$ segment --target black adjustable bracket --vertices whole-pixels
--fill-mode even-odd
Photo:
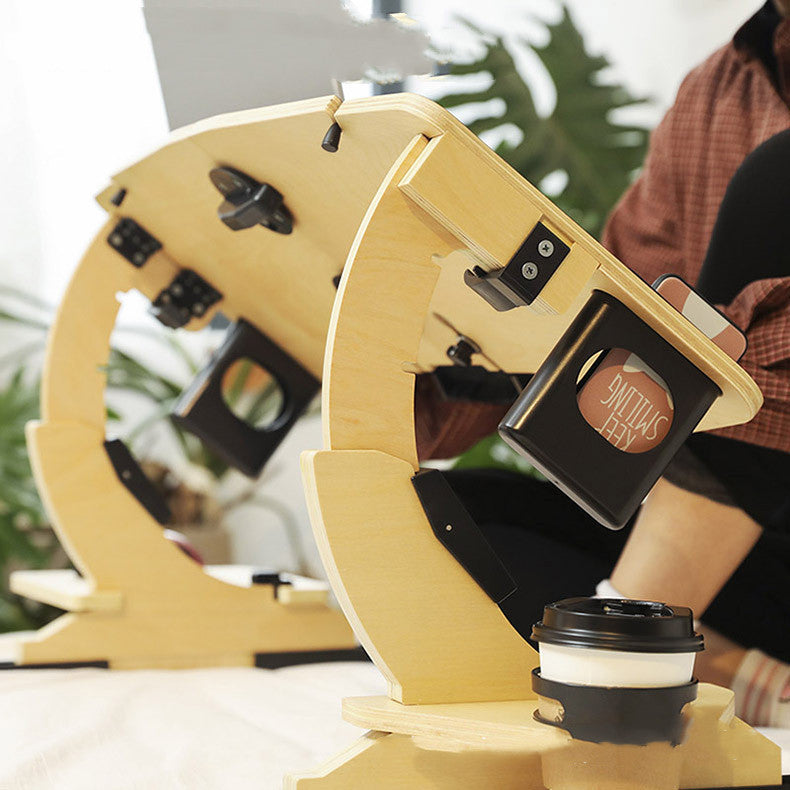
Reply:
[[[466,509],[452,490],[441,471],[433,469],[420,470],[411,479],[415,490],[435,536],[494,602],[498,602],[504,599],[516,589],[517,585]]]
[[[451,487],[440,470],[426,469],[420,471],[411,478],[412,483],[434,535],[492,601],[497,605],[513,627],[526,640],[530,639],[534,618],[530,609],[521,605],[521,592],[516,582]]]
[[[222,299],[222,294],[193,270],[184,268],[179,271],[168,286],[161,291],[151,304],[151,313],[164,325],[171,328],[181,328],[194,318],[200,318],[217,302]],[[116,225],[107,237],[107,243],[134,266],[139,269],[144,266],[152,255],[162,248],[162,243],[135,221],[129,218],[123,218]],[[123,200],[127,190],[121,189],[110,201],[117,204]]]
[[[104,446],[106,452],[119,480],[156,521],[164,526],[170,522],[172,514],[164,498],[146,476],[122,440],[116,439],[105,441]]]
[[[165,326],[176,329],[185,326],[191,319],[203,317],[210,308],[222,299],[222,294],[191,269],[182,269],[166,288],[162,290],[152,303],[151,312]]]
[[[290,234],[293,229],[293,216],[285,204],[282,194],[269,184],[259,182],[238,170],[230,167],[219,167],[211,170],[209,176],[212,182],[225,199],[218,209],[218,216],[226,226],[235,231],[250,228],[256,225],[261,225],[280,234]]]
[[[542,678],[539,667],[532,671],[532,687],[538,696],[560,702],[562,713],[559,721],[549,721],[540,717],[536,710],[535,719],[544,724],[565,730],[576,740],[597,743],[627,744],[641,746],[656,742],[667,742],[676,747],[683,739],[686,723],[682,714],[684,707],[697,698],[698,682],[694,680],[678,686],[650,688],[603,687],[567,684]]]
[[[504,268],[489,272],[478,266],[464,273],[464,282],[498,311],[506,311],[518,306],[526,306],[531,304],[571,251],[569,246],[543,224],[538,223]]]
[[[320,387],[319,381],[273,341],[244,319],[240,320],[229,329],[225,340],[208,365],[198,375],[176,404],[172,420],[198,437],[229,464],[251,477],[256,477],[295,423],[308,406]],[[229,367],[238,359],[249,359],[266,369],[276,380],[282,390],[284,402],[281,412],[269,426],[258,428],[253,427],[236,416],[226,405],[222,392],[222,380]]]
[[[162,244],[152,235],[136,222],[129,218],[122,218],[116,225],[107,237],[107,243],[135,267],[141,268],[153,254],[162,248]],[[125,195],[125,190],[120,191]]]

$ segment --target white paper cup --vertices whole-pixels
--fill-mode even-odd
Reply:
[[[659,653],[620,651],[589,648],[580,648],[542,643],[539,646],[541,674],[545,679],[576,685],[599,686],[626,688],[651,688],[682,685],[692,680],[696,652],[680,653]]]
[[[695,655],[703,648],[703,638],[694,632],[692,612],[684,607],[670,607],[662,603],[603,598],[572,598],[545,606],[543,620],[533,627],[532,639],[538,642],[541,660],[541,676],[549,680],[570,684],[625,688],[653,688],[682,685],[692,680]]]
[[[702,638],[694,633],[691,610],[652,602],[579,598],[554,603],[545,608],[543,620],[533,628],[533,639],[538,642],[541,662],[536,691],[547,689],[566,701],[568,712],[558,700],[539,695],[538,716],[546,722],[552,722],[574,734],[572,704],[580,708],[585,726],[566,748],[547,752],[542,757],[544,785],[553,790],[677,790],[680,771],[680,752],[672,746],[682,734],[683,720],[670,711],[668,719],[657,717],[650,706],[643,715],[642,694],[654,697],[651,691],[625,692],[621,689],[655,690],[662,700],[675,696],[692,682],[695,656],[703,647]],[[631,694],[639,694],[638,714],[625,713],[607,717],[606,726],[596,724],[600,700],[613,695],[632,707]],[[629,739],[629,721],[633,729],[642,729],[644,740]],[[592,692],[573,691],[573,687],[593,687]],[[645,737],[645,714],[648,718],[650,735]],[[580,694],[589,701],[580,704]],[[589,720],[594,732],[590,735]]]

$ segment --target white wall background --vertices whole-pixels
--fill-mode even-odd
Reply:
[[[0,7],[0,207],[0,284],[21,286],[56,301],[84,247],[104,219],[91,197],[105,185],[109,175],[164,142],[167,128],[153,57],[138,0],[2,0]],[[613,73],[636,93],[653,97],[654,105],[642,115],[652,125],[671,102],[683,74],[730,37],[739,24],[761,5],[759,0],[567,0],[592,52],[604,52],[613,64]],[[412,0],[406,8],[433,36],[437,48],[471,46],[459,16],[514,41],[520,37],[540,41],[544,33],[538,20],[556,18],[559,8],[554,0]],[[233,524],[239,554],[249,562],[290,566],[293,559],[276,518],[252,511],[239,514]],[[275,458],[277,496],[294,507],[305,540],[317,569],[295,458],[301,449],[321,446],[317,419],[301,424]],[[518,61],[529,79],[540,82],[536,64],[527,57]],[[419,83],[429,93],[444,90],[438,82]],[[349,2],[364,16],[367,0]],[[541,100],[547,108],[553,101],[549,91]],[[0,334],[0,348],[10,341]]]
[[[4,0],[0,5],[0,137],[2,144],[0,170],[0,279],[31,286],[54,298],[60,293],[77,258],[103,217],[91,197],[105,185],[107,176],[162,142],[167,129],[154,61],[138,0]],[[682,76],[711,51],[726,41],[740,22],[761,4],[758,0],[571,0],[569,5],[592,50],[605,53],[614,65],[614,73],[637,93],[656,98],[652,121],[670,104]],[[550,19],[558,14],[556,0],[411,0],[408,12],[426,26],[439,46],[463,45],[465,35],[457,18],[465,18],[514,40],[520,35],[540,40],[543,31],[533,17]],[[364,10],[367,0],[349,0],[349,4]]]

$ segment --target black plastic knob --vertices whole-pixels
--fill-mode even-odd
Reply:
[[[282,194],[268,183],[260,183],[240,171],[225,166],[211,170],[209,175],[213,184],[226,199],[218,208],[218,217],[232,230],[237,231],[260,225],[279,233],[290,234],[293,229],[293,216],[285,205]]]

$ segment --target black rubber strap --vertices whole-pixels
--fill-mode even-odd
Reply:
[[[562,720],[554,722],[541,719],[536,711],[535,717],[538,721],[567,731],[574,739],[596,743],[607,742],[617,744],[644,745],[656,742],[668,742],[676,747],[682,740],[686,724],[682,715],[683,707],[696,699],[698,687],[696,680],[680,686],[656,688],[614,688],[565,684],[544,679],[538,667],[532,671],[532,686],[537,695],[559,702],[563,707]]]

